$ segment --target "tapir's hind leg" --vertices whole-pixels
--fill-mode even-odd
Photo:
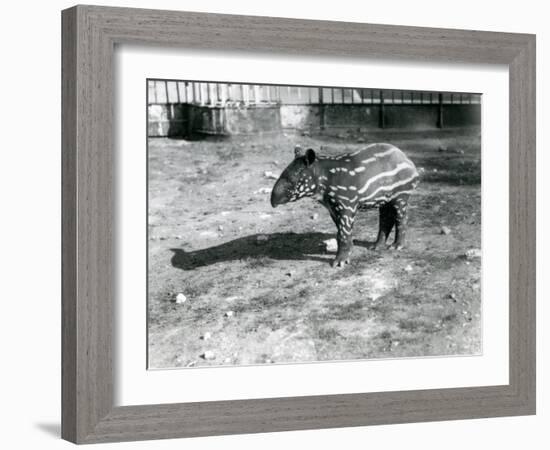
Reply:
[[[378,236],[376,241],[372,247],[374,249],[386,244],[389,236],[395,224],[396,220],[396,210],[392,204],[385,204],[379,208],[379,227]]]
[[[396,249],[400,249],[404,247],[408,224],[408,213],[407,209],[409,196],[410,195],[404,194],[393,199],[391,203],[395,211],[395,217],[396,231],[395,240],[391,247]]]

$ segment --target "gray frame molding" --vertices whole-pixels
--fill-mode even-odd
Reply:
[[[86,443],[278,431],[535,414],[535,39],[534,35],[321,21],[88,6],[76,6],[62,12],[62,235],[62,438],[78,443]],[[498,64],[508,64],[510,81],[510,341],[510,383],[500,386],[247,400],[114,407],[112,357],[114,296],[113,231],[113,51],[117,43],[132,43],[204,49],[259,51],[268,54],[305,54],[332,57],[379,57],[400,59]]]

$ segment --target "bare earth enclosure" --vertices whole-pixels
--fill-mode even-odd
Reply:
[[[150,368],[287,363],[354,359],[478,354],[482,352],[481,323],[480,247],[481,243],[481,141],[479,127],[421,131],[326,132],[315,134],[295,132],[194,140],[148,138],[148,206],[148,359]],[[326,210],[311,198],[272,209],[268,198],[276,177],[292,159],[296,143],[329,156],[358,150],[371,142],[389,142],[401,148],[419,169],[422,181],[410,200],[408,246],[400,251],[368,249],[366,244],[375,240],[378,227],[378,210],[359,213],[355,227],[355,245],[351,264],[339,269],[330,267],[334,255],[324,241],[335,238],[335,228]]]

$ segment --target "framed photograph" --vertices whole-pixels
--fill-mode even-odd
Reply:
[[[535,414],[535,39],[533,35],[86,6],[63,10],[63,205],[62,436],[69,441],[83,443],[169,438]]]

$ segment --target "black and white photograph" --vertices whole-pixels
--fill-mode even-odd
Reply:
[[[371,359],[482,355],[481,240],[481,93],[418,91],[370,87],[294,86],[183,80],[147,79],[147,356],[149,369],[306,363]]]

